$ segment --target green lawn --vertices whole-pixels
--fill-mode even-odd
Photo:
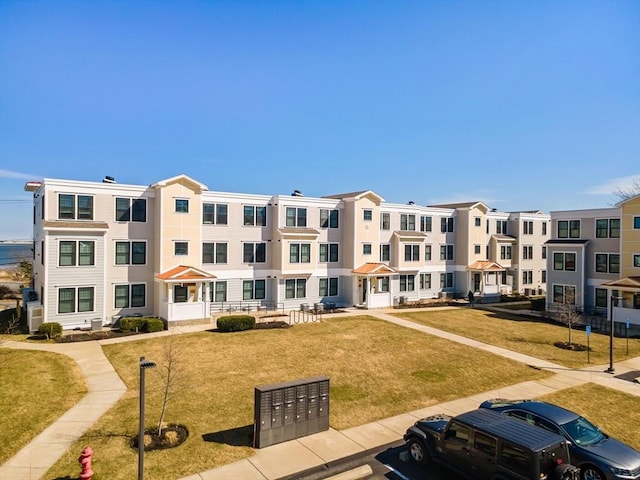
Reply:
[[[588,341],[590,350],[589,355],[584,351],[573,351],[556,347],[554,343],[569,342],[569,328],[563,325],[552,324],[542,320],[528,318],[505,312],[496,312],[475,308],[460,308],[448,310],[438,310],[396,313],[395,316],[460,335],[493,345],[505,348],[572,368],[581,368],[591,364],[609,364],[609,336],[593,333],[587,338],[585,331],[573,329],[572,342],[586,346]],[[625,338],[614,338],[614,362],[640,355],[640,339],[629,339],[629,355],[627,355],[627,342]]]

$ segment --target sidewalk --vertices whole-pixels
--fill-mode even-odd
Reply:
[[[615,378],[603,372],[607,366],[592,366],[579,370],[571,370],[566,367],[398,318],[382,311],[368,310],[366,314],[402,326],[477,348],[539,368],[552,370],[556,375],[545,379],[525,382],[444,403],[342,431],[334,429],[257,450],[255,455],[234,463],[186,477],[180,480],[274,480],[312,469],[340,459],[400,440],[406,429],[418,419],[436,413],[456,414],[476,408],[484,400],[497,397],[512,398],[532,398],[585,383],[592,382],[633,395],[640,396],[640,384]],[[32,480],[42,478],[44,474],[100,416],[115,404],[126,391],[126,387],[102,352],[101,344],[136,341],[140,338],[136,336],[72,344],[32,344],[20,342],[8,342],[5,346],[11,348],[42,350],[60,353],[70,356],[77,362],[87,381],[89,392],[85,397],[0,468],[0,477],[4,480]],[[173,328],[169,331],[146,334],[144,338],[200,331],[212,328],[211,324]],[[617,375],[640,370],[640,356],[615,364]]]

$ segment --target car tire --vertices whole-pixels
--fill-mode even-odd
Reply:
[[[581,467],[581,480],[606,480],[606,478],[601,471],[597,468],[591,465],[586,465]]]
[[[430,460],[430,456],[423,441],[416,438],[414,438],[409,440],[407,444],[407,450],[412,461],[417,464],[422,465],[428,464]]]
[[[573,465],[569,464],[560,464],[555,468],[553,478],[560,480],[580,480],[580,470]]]

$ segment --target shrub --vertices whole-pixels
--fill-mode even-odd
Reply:
[[[231,332],[247,330],[255,328],[256,322],[255,317],[248,315],[231,315],[218,318],[217,323],[217,327],[219,331],[224,332]]]
[[[147,318],[141,330],[148,333],[151,332],[155,332],[164,330],[164,325],[161,319],[157,318]]]
[[[13,293],[11,289],[8,286],[4,285],[0,285],[0,299],[9,298]]]
[[[38,328],[38,333],[42,335],[46,335],[50,339],[57,338],[61,336],[62,332],[62,327],[60,323],[54,322],[46,322],[41,324]]]
[[[120,319],[120,329],[124,331],[139,332],[145,332],[145,333],[161,331],[164,329],[164,325],[161,319],[149,317],[124,317]]]

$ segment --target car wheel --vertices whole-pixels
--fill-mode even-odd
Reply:
[[[555,468],[553,478],[560,480],[580,480],[580,469],[573,465],[564,463],[559,465]]]
[[[429,462],[429,454],[423,441],[414,438],[410,440],[407,444],[407,450],[410,456],[412,461],[423,466]]]
[[[595,467],[590,465],[585,466],[581,467],[581,476],[582,480],[606,480],[604,476],[600,470]]]

